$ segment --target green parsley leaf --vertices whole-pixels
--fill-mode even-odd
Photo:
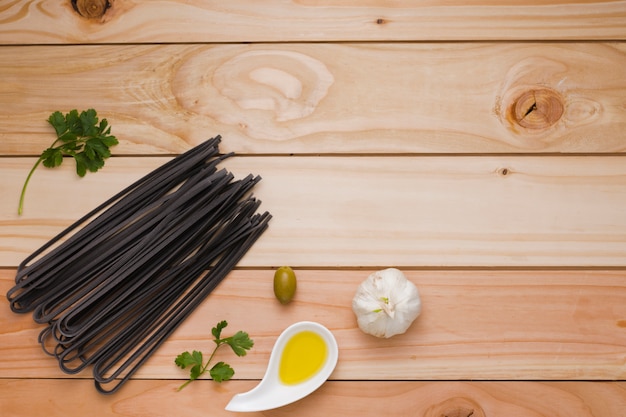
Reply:
[[[229,365],[223,362],[219,362],[210,369],[210,374],[213,380],[217,382],[221,382],[226,381],[231,379],[234,374],[233,368]]]
[[[105,159],[111,156],[109,148],[101,138],[97,137],[94,137],[87,140],[85,144],[85,152],[90,159],[94,159],[97,157]]]
[[[84,136],[96,136],[99,132],[97,124],[98,124],[98,118],[94,109],[91,109],[84,111],[80,114],[79,118],[81,126],[80,129],[80,133]]]
[[[73,110],[72,110],[65,116],[67,129],[71,131],[75,132],[78,134],[83,132],[80,129],[80,118],[77,110],[75,109]]]
[[[245,356],[248,350],[249,350],[253,347],[254,343],[252,339],[250,339],[247,333],[242,331],[239,331],[233,336],[229,338],[223,339],[224,343],[227,343],[232,349],[234,353],[238,356]]]
[[[76,172],[78,176],[83,177],[86,175],[87,169],[87,159],[84,154],[81,153],[74,156],[76,165]]]
[[[51,148],[47,148],[42,154],[42,161],[44,166],[50,168],[58,166],[62,164],[63,160],[63,155],[61,151],[57,149]]]
[[[232,336],[222,339],[221,336],[222,330],[228,325],[225,320],[218,323],[212,330],[212,334],[216,345],[208,360],[204,363],[202,353],[194,350],[192,353],[184,352],[177,356],[174,363],[182,369],[191,367],[189,379],[177,389],[182,389],[191,382],[197,379],[208,371],[212,379],[217,382],[223,382],[231,379],[234,374],[234,369],[226,363],[220,361],[208,370],[208,368],[216,352],[220,346],[229,345],[237,356],[244,356],[247,350],[251,349],[254,344],[246,332],[239,331]]]
[[[26,189],[31,177],[40,163],[49,168],[57,167],[62,164],[64,156],[70,156],[75,159],[77,176],[83,177],[87,171],[96,172],[104,166],[105,160],[111,156],[110,147],[117,145],[118,141],[116,137],[110,134],[111,129],[106,119],[99,120],[97,113],[94,109],[88,109],[80,113],[75,109],[64,115],[59,110],[51,114],[47,121],[54,128],[57,138],[50,147],[44,150],[30,171],[23,186],[18,207],[18,214],[22,215]]]
[[[212,328],[212,334],[215,339],[216,344],[220,340],[221,332],[228,324],[225,320],[223,320],[216,325],[216,327]]]
[[[178,356],[175,360],[176,365],[184,369],[191,366],[202,365],[203,361],[202,353],[194,350],[193,353],[189,353],[188,351],[184,352]]]
[[[54,128],[58,137],[60,137],[63,133],[67,131],[67,127],[66,120],[62,113],[57,111],[50,115],[48,121]]]
[[[63,148],[63,150],[65,150],[69,147],[70,147],[74,150],[78,149],[82,146],[78,143],[78,138],[77,134],[71,131],[65,131],[59,136],[57,140],[66,144]],[[57,149],[61,149],[60,147]]]
[[[203,357],[201,352],[195,350],[191,353],[185,352],[177,356],[174,363],[182,369],[186,368],[191,367],[190,371],[190,375],[188,383],[196,379],[201,376],[204,371],[203,366]]]

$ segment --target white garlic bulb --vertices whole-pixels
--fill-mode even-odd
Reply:
[[[386,338],[399,334],[405,333],[411,324],[421,313],[421,302],[417,288],[413,283],[408,280],[400,270],[393,268],[388,268],[371,274],[358,288],[352,302],[352,307],[357,319],[359,328],[364,332],[377,337]]]

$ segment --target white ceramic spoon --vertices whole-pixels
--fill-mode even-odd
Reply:
[[[317,322],[303,321],[291,325],[280,334],[272,350],[267,370],[261,382],[253,389],[244,393],[236,394],[227,405],[225,409],[229,411],[248,412],[268,410],[286,405],[296,401],[308,395],[317,389],[328,379],[335,367],[338,359],[338,346],[333,334],[325,327]],[[325,358],[318,371],[307,379],[299,383],[287,384],[282,381],[279,375],[280,364],[286,344],[296,335],[306,331],[310,331],[320,336],[326,345],[326,353]]]

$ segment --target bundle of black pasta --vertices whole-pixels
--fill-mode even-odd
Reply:
[[[56,358],[61,369],[68,373],[76,373],[92,365],[96,388],[103,393],[111,393],[119,389],[182,322],[228,274],[265,230],[271,217],[269,213],[257,213],[260,202],[251,195],[251,190],[261,178],[250,175],[237,181],[229,171],[218,169],[219,162],[233,154],[219,156],[219,135],[177,157],[139,180],[86,215],[27,258],[18,266],[14,287],[7,294],[12,310],[19,313],[32,312],[35,321],[46,325],[38,339],[45,351]]]

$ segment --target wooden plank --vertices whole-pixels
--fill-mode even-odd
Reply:
[[[283,2],[277,0],[258,2],[240,0],[221,3],[174,0],[156,2],[146,1],[98,1],[78,0],[79,9],[75,10],[69,2],[52,2],[17,0],[6,3],[0,10],[0,44],[40,44],[45,43],[66,44],[102,42],[106,43],[215,42],[257,42],[385,40],[410,41],[433,40],[519,40],[626,39],[626,1],[560,0],[474,1],[470,4],[462,0],[412,2],[408,0],[388,2],[371,0],[346,2],[341,0]]]
[[[626,407],[626,383],[552,382],[548,383],[526,382],[353,382],[328,382],[310,396],[298,402],[273,411],[247,413],[250,417],[270,415],[274,416],[295,415],[304,417],[326,415],[358,416],[369,415],[416,415],[426,417],[457,416],[464,417],[508,416],[513,417],[576,417],[619,416]],[[134,381],[117,394],[106,397],[95,393],[89,381],[31,380],[10,380],[0,380],[0,406],[5,417],[44,415],[51,417],[74,415],[85,415],[100,417],[125,415],[129,417],[187,415],[232,416],[223,408],[234,394],[248,390],[254,385],[254,381],[231,381],[218,385],[209,381],[198,381],[181,392],[175,392],[176,381]]]
[[[115,154],[168,154],[180,152],[201,141],[218,134],[224,135],[224,151],[269,154],[367,153],[372,154],[425,153],[602,153],[625,152],[626,109],[623,98],[626,94],[626,43],[468,43],[192,45],[139,45],[5,47],[0,49],[0,155],[39,155],[55,138],[45,120],[55,110],[96,108],[102,117],[108,118],[122,143],[114,149]]]
[[[239,177],[251,172],[264,177],[254,192],[274,216],[268,231],[236,269],[116,396],[99,396],[88,373],[65,376],[35,342],[40,329],[28,315],[16,315],[0,300],[0,414],[4,416],[118,416],[227,415],[224,406],[233,394],[251,389],[263,374],[273,342],[282,329],[297,320],[316,320],[331,328],[340,344],[340,362],[330,381],[310,397],[282,409],[253,415],[417,415],[425,417],[590,417],[623,415],[626,403],[626,220],[622,212],[626,202],[626,103],[626,1],[578,0],[453,0],[439,1],[315,0],[247,2],[88,0],[55,2],[13,0],[0,4],[0,270],[0,294],[10,289],[18,262],[82,214],[171,157],[216,134],[224,135],[222,150],[241,155],[224,163]],[[62,169],[35,173],[23,217],[15,215],[21,185],[34,159],[54,138],[45,120],[52,111],[90,107],[109,119],[121,142],[104,171],[79,181],[68,162]],[[369,337],[358,330],[350,305],[356,286],[374,269],[399,266],[420,289],[424,311],[406,334],[385,340]],[[257,343],[251,353],[242,359],[225,350],[215,359],[230,362],[237,371],[235,380],[219,385],[203,379],[176,393],[185,375],[172,361],[181,350],[211,349],[210,327],[227,318],[229,331],[248,330]],[[270,286],[274,266],[294,265],[300,281],[295,301],[285,307],[276,302]]]
[[[188,350],[210,350],[212,344],[210,330],[219,320],[227,320],[230,326],[223,332],[245,330],[256,343],[246,357],[236,357],[229,351],[220,351],[215,359],[229,362],[236,371],[236,379],[259,379],[263,376],[272,346],[280,332],[295,321],[308,320],[320,322],[333,331],[340,349],[340,360],[330,380],[626,380],[626,303],[626,272],[606,270],[590,271],[462,271],[405,270],[405,274],[419,289],[423,307],[422,313],[405,334],[386,339],[379,339],[365,334],[358,329],[350,304],[357,288],[372,270],[312,270],[296,269],[299,289],[293,302],[284,307],[273,296],[271,268],[233,271],[207,299],[136,374],[136,378],[169,379],[184,378],[185,374],[172,362],[179,353]],[[18,315],[11,313],[4,298],[0,312],[0,376],[7,378],[58,378],[64,376],[53,359],[43,353],[36,340],[42,326],[34,323],[29,315]],[[0,270],[0,292],[6,293],[13,284],[14,270]],[[90,378],[87,370],[77,377]]]
[[[252,172],[263,178],[253,192],[262,202],[261,208],[274,216],[267,231],[241,262],[242,266],[269,267],[282,265],[324,267],[351,267],[384,265],[430,267],[533,267],[537,266],[566,267],[622,267],[626,265],[626,219],[622,208],[626,206],[626,164],[621,156],[573,157],[466,156],[462,157],[234,157],[222,163],[239,179]],[[17,216],[17,204],[22,184],[34,160],[29,158],[3,158],[0,174],[3,199],[0,203],[0,266],[14,266],[78,218],[132,182],[168,160],[161,157],[110,158],[102,172],[79,179],[70,163],[53,170],[41,169],[32,179],[27,192],[25,214]]]

